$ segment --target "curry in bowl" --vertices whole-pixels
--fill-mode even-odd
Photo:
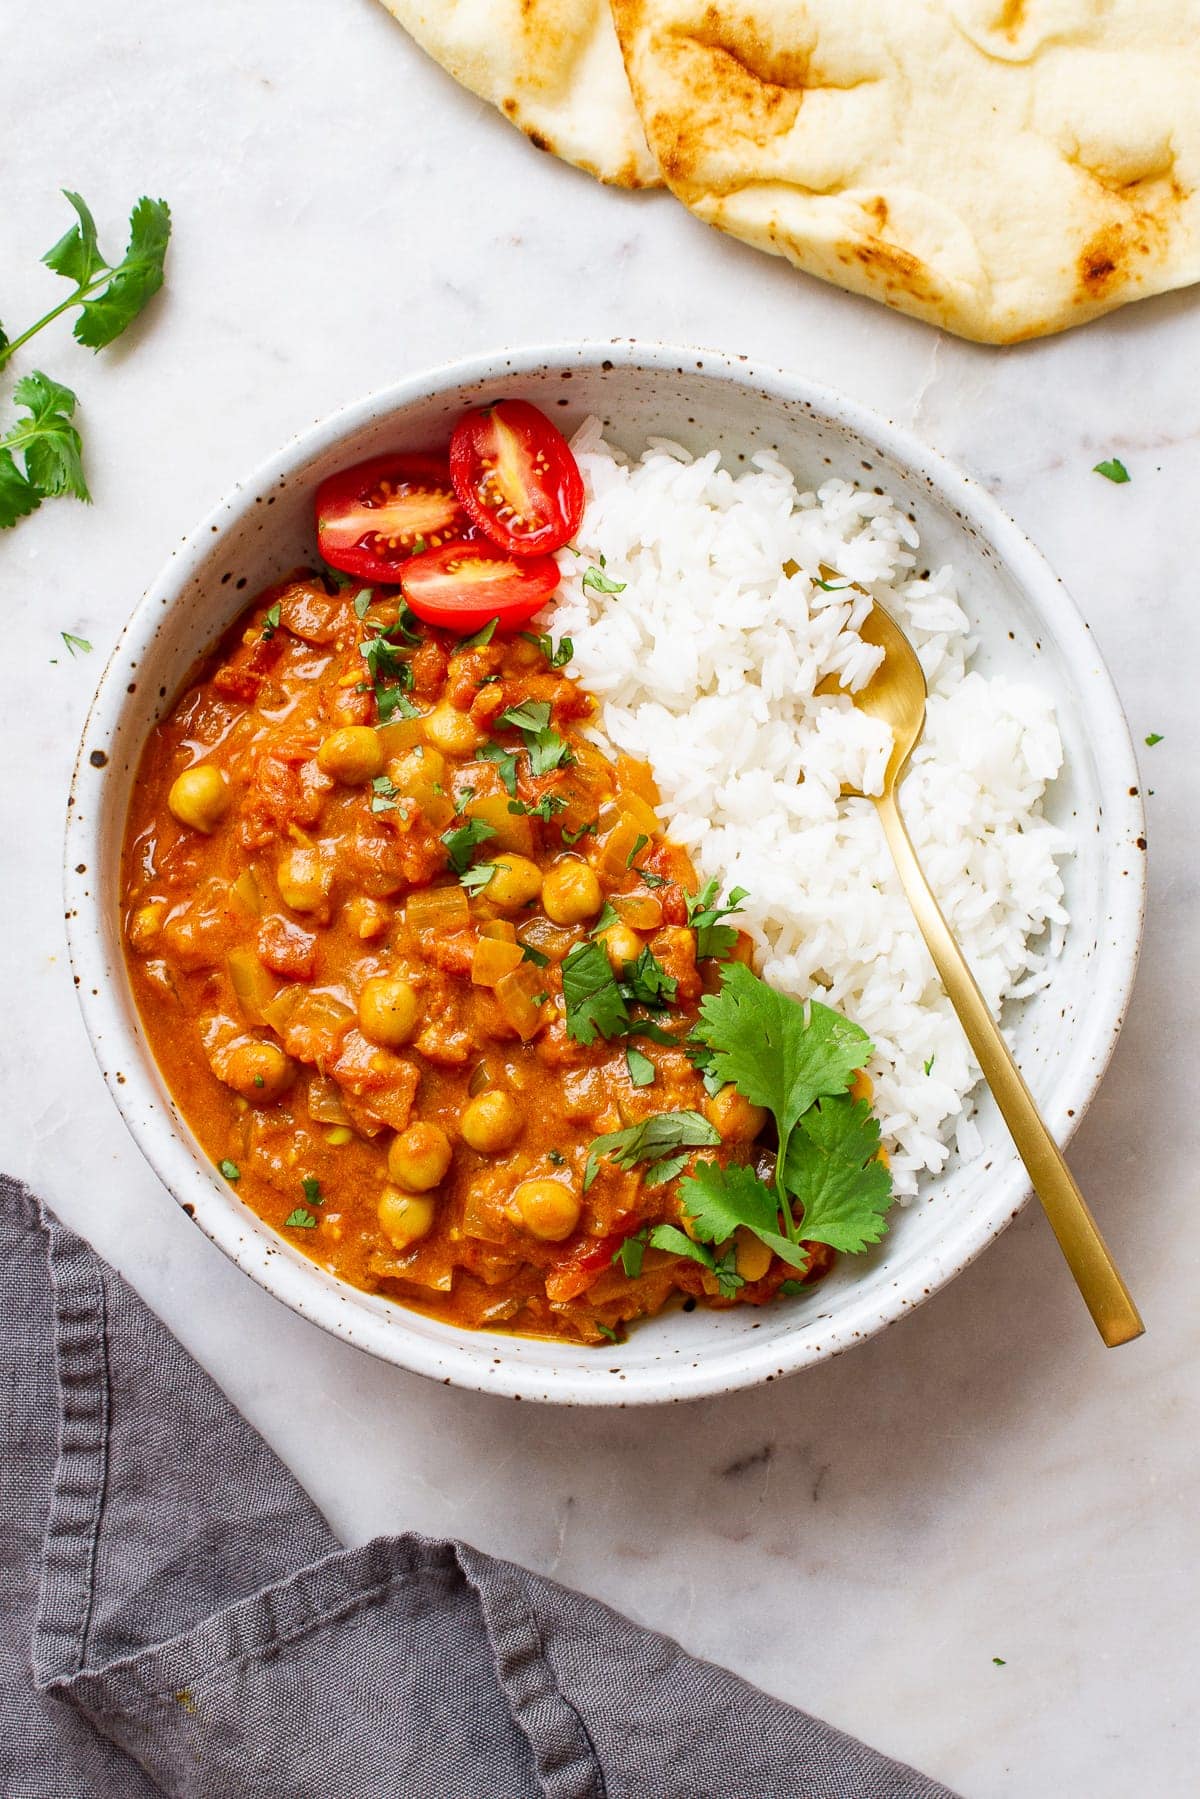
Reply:
[[[720,896],[663,828],[652,767],[602,743],[602,710],[570,672],[572,643],[527,628],[583,506],[566,444],[533,409],[512,402],[468,417],[471,459],[378,459],[325,484],[316,506],[324,566],[298,572],[251,603],[152,734],[134,787],[123,858],[122,906],[132,983],[150,1044],[179,1107],[223,1176],[263,1219],[341,1278],[457,1324],[599,1343],[670,1303],[761,1304],[787,1297],[881,1234],[891,1186],[864,1072],[872,1043],[851,1020],[776,992],[754,974],[752,940],[730,923],[744,894]]]

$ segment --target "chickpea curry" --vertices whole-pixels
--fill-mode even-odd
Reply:
[[[121,900],[131,979],[150,1045],[183,1115],[238,1197],[297,1247],[344,1280],[460,1325],[600,1344],[671,1303],[764,1304],[822,1276],[836,1253],[878,1239],[890,1186],[863,1068],[871,1044],[850,1021],[777,995],[751,971],[751,939],[726,922],[744,895],[721,902],[663,830],[651,768],[597,747],[598,707],[567,671],[572,646],[520,628],[545,593],[499,594],[497,564],[520,559],[502,539],[484,549],[479,587],[436,592],[428,605],[404,569],[447,548],[405,528],[404,511],[452,523],[456,490],[428,457],[381,482],[378,466],[340,489],[354,544],[330,542],[318,495],[319,542],[375,586],[304,570],[259,596],[211,655],[148,741],[134,788],[124,850]],[[777,1070],[751,1066],[767,1041],[779,1046]],[[559,531],[577,527],[572,507],[560,508]],[[835,1163],[845,1190],[829,1197]]]

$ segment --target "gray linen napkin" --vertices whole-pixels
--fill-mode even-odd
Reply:
[[[402,1535],[345,1551],[302,1489],[220,1391],[118,1276],[18,1184],[0,1176],[0,1334],[6,1403],[0,1421],[0,1572],[0,1791],[6,1799],[142,1799],[162,1793],[196,1799],[803,1799],[954,1799],[945,1789],[582,1596],[462,1544]]]

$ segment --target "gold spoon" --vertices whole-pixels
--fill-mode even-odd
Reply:
[[[894,747],[885,774],[881,796],[869,796],[875,805],[902,884],[939,975],[1013,1139],[1071,1271],[1106,1346],[1118,1346],[1143,1334],[1142,1320],[1087,1205],[1046,1126],[986,1004],[919,865],[897,804],[896,787],[925,727],[927,689],[924,674],[912,645],[888,612],[876,603],[858,633],[863,641],[883,649],[885,658],[868,684],[852,697],[859,710],[886,723],[893,731]]]

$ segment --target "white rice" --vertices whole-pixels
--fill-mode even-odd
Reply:
[[[655,440],[635,465],[609,450],[594,419],[573,440],[589,496],[575,554],[560,554],[564,585],[547,623],[574,640],[576,673],[605,702],[604,729],[611,742],[653,764],[673,837],[689,849],[701,877],[749,890],[739,922],[755,938],[765,979],[799,998],[820,997],[857,1021],[873,1038],[876,1103],[900,1197],[913,1196],[922,1173],[940,1171],[954,1148],[967,1157],[979,1148],[970,1099],[979,1073],[903,896],[871,804],[839,797],[843,785],[878,793],[891,746],[889,730],[857,712],[848,695],[872,674],[880,654],[856,635],[870,602],[863,595],[825,592],[813,581],[823,563],[863,585],[895,615],[918,650],[930,687],[927,729],[902,790],[905,819],[920,859],[992,1009],[1045,986],[1068,920],[1056,858],[1069,852],[1068,839],[1042,816],[1043,794],[1061,766],[1062,750],[1050,696],[1032,685],[967,671],[973,645],[951,567],[918,577],[918,533],[892,501],[834,478],[805,493],[775,456],[761,452],[735,477],[713,452],[693,460],[678,445]],[[600,558],[621,594],[584,590],[582,576]],[[843,689],[822,697],[814,689],[833,673]]]

